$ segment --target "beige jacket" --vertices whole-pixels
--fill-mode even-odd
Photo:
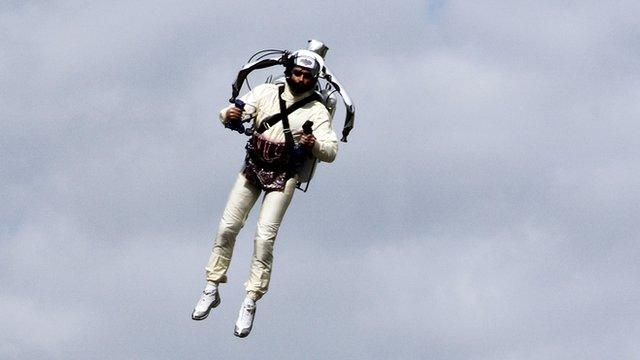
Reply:
[[[338,148],[338,139],[332,128],[330,115],[325,106],[316,101],[314,101],[305,105],[288,116],[290,126],[295,142],[298,142],[302,134],[302,125],[308,120],[313,121],[313,133],[316,139],[312,152],[313,156],[322,162],[331,162],[335,159]],[[280,112],[278,96],[278,85],[267,83],[258,86],[240,98],[246,105],[244,110],[248,113],[258,113],[254,125],[256,129],[264,119]],[[286,142],[281,120],[261,135],[273,142]],[[285,101],[287,107],[309,95],[310,92],[295,96],[290,92],[288,85],[286,85],[282,96]],[[232,105],[220,110],[220,120],[224,125],[224,116],[226,112]],[[303,175],[301,181],[307,181]],[[304,169],[301,174],[305,173]]]

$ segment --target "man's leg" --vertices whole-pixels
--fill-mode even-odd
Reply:
[[[296,187],[297,180],[294,178],[287,180],[284,191],[272,191],[265,194],[260,211],[254,242],[254,250],[252,259],[250,276],[245,285],[247,291],[253,300],[257,300],[267,292],[270,279],[273,257],[273,248],[277,233],[285,213],[289,205]]]
[[[230,263],[236,238],[240,230],[243,226],[250,211],[260,194],[261,190],[252,184],[240,173],[231,191],[220,222],[214,246],[211,253],[207,266],[205,267],[206,275],[206,280],[211,283],[223,283],[227,281],[226,273]]]
[[[237,234],[243,226],[249,212],[260,194],[260,190],[251,184],[240,173],[231,191],[221,220],[213,249],[207,266],[205,267],[206,273],[207,284],[198,301],[193,311],[191,316],[193,320],[203,320],[208,316],[211,309],[216,307],[220,302],[220,297],[218,289],[218,283],[222,282],[226,282],[226,273],[229,266]]]
[[[272,253],[276,236],[282,220],[294,193],[297,180],[293,178],[286,182],[284,192],[272,191],[265,194],[260,211],[257,228],[254,240],[254,249],[249,280],[245,284],[247,295],[241,306],[234,330],[234,335],[245,338],[251,331],[256,310],[256,301],[267,292],[269,284],[273,257]]]

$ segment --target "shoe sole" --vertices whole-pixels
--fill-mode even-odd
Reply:
[[[191,316],[192,320],[199,321],[203,320],[207,318],[211,310],[219,305],[221,301],[220,297],[219,295],[209,307],[205,314],[199,317],[194,316],[195,310],[192,312]]]

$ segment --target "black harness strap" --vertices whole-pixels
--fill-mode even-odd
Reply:
[[[286,104],[282,96],[284,90],[284,86],[280,86],[278,95],[279,99],[280,113],[283,126],[283,130],[285,137],[285,144],[287,152],[292,155],[294,150],[295,145],[293,137],[291,131],[287,113]],[[297,103],[290,107],[290,109],[297,105]],[[306,98],[299,102],[302,103]]]
[[[280,86],[279,89],[280,113],[272,115],[272,116],[265,119],[261,122],[256,131],[259,134],[261,134],[269,128],[274,125],[279,121],[283,121],[283,127],[284,125],[284,118],[290,114],[314,100],[322,101],[322,98],[315,91],[310,95],[295,103],[288,108],[285,109],[285,105],[282,98],[282,94],[284,90],[284,86]],[[287,123],[288,125],[288,118]],[[286,138],[286,131],[285,136]]]

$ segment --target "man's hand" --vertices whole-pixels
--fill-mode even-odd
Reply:
[[[310,150],[312,149],[315,143],[316,139],[314,135],[312,134],[303,134],[300,139],[299,144],[304,147]]]
[[[242,116],[243,110],[236,107],[231,107],[226,111],[225,118],[225,122],[236,121],[240,120]]]

